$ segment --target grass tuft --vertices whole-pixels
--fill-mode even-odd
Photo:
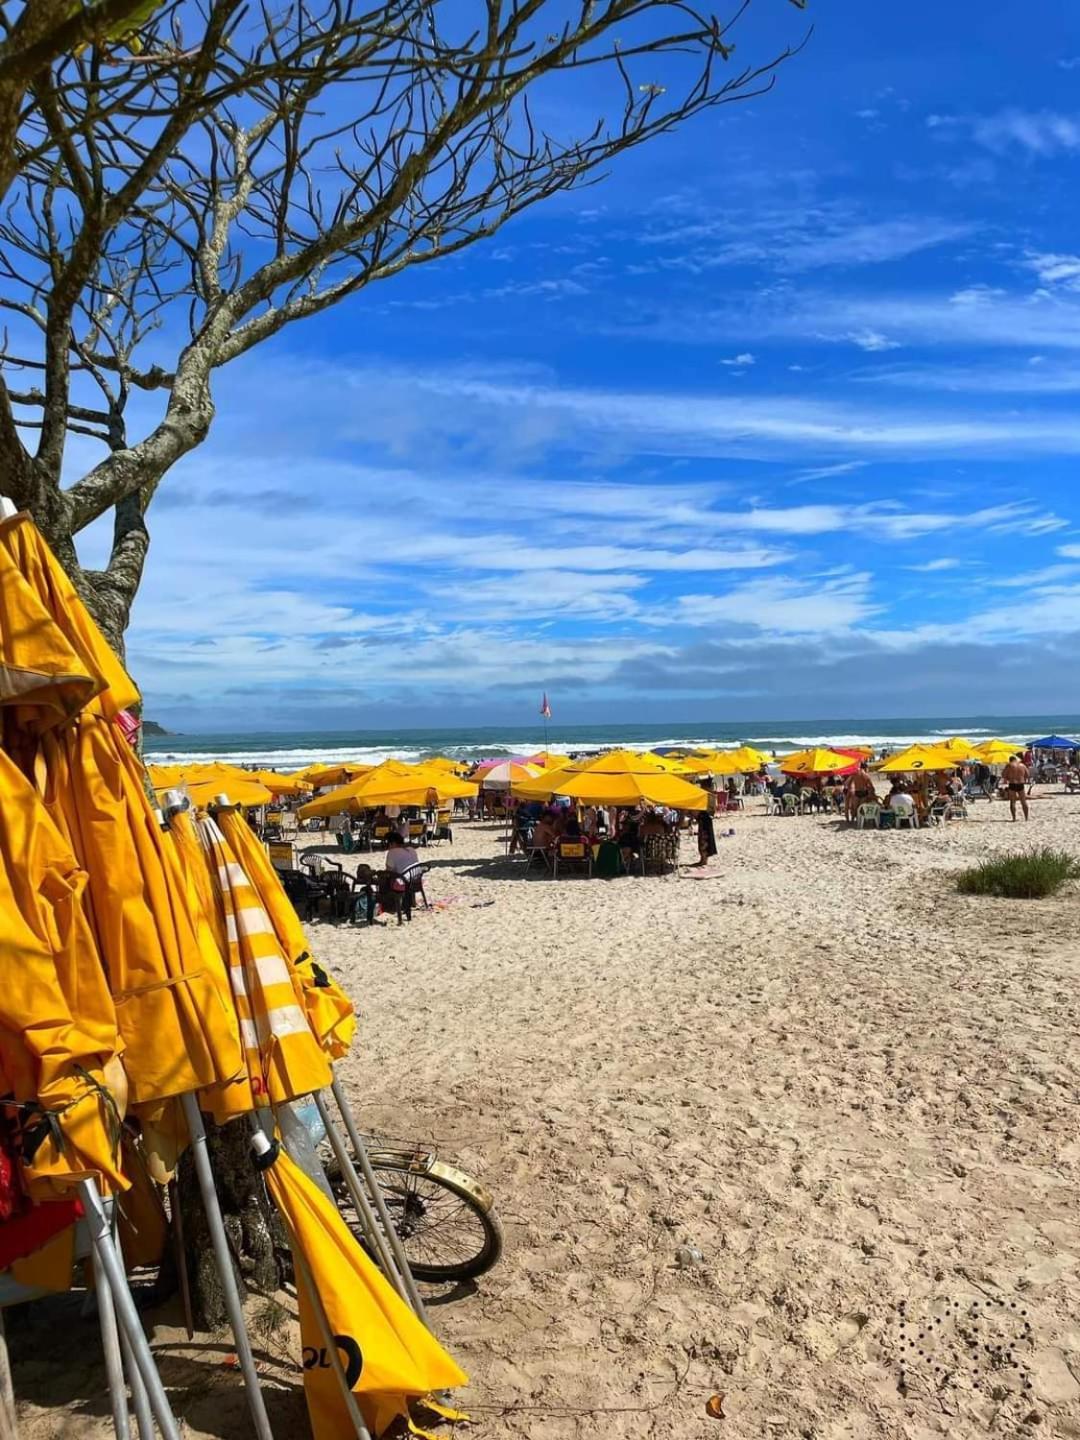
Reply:
[[[1055,894],[1069,879],[1080,878],[1080,863],[1066,851],[1043,847],[1024,852],[1017,852],[985,860],[978,865],[960,872],[957,879],[959,893],[1021,899],[1042,898]]]

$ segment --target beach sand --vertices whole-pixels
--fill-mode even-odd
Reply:
[[[1080,855],[1080,799],[1037,796],[1030,826],[1010,825],[1005,804],[979,803],[970,821],[919,833],[856,833],[828,818],[765,818],[754,800],[702,877],[552,881],[504,859],[496,826],[458,824],[453,845],[430,850],[429,897],[443,905],[400,928],[309,927],[314,952],[352,993],[362,1020],[354,1053],[338,1067],[366,1129],[430,1139],[493,1190],[507,1235],[503,1262],[471,1288],[434,1296],[436,1330],[473,1377],[465,1403],[477,1440],[725,1436],[866,1440],[1080,1434],[1080,961],[1077,886],[1048,901],[1012,902],[958,897],[951,875],[969,861],[1022,844],[1058,843]],[[68,1408],[46,1409],[47,1352],[15,1366],[33,1439],[110,1434],[100,1402],[77,1415],[71,1377],[56,1395]],[[215,1371],[213,1404],[177,1369],[176,1405],[198,1439],[239,1440],[249,1434],[232,1375]],[[94,1373],[94,1331],[84,1329],[79,1385]],[[702,1251],[702,1263],[679,1269],[675,1251],[687,1241]],[[305,1434],[301,1405],[283,1401],[298,1424],[282,1434]],[[725,1419],[707,1417],[706,1401],[719,1392]]]

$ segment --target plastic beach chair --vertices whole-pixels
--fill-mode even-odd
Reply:
[[[858,808],[856,815],[856,828],[860,830],[866,828],[880,829],[881,806],[873,803],[862,803]]]

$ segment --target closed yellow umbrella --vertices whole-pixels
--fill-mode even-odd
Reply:
[[[615,773],[591,769],[568,778],[556,786],[554,793],[586,803],[616,806],[634,806],[644,803],[680,810],[704,811],[708,805],[708,793],[678,777],[661,772]]]
[[[356,1025],[353,1005],[345,993],[311,955],[307,938],[296,912],[283,887],[278,873],[271,865],[265,848],[239,814],[233,810],[217,814],[218,825],[241,865],[251,885],[271,922],[278,944],[300,987],[302,1003],[312,1030],[330,1059],[339,1059],[347,1053],[355,1032]]]
[[[79,657],[83,670],[97,679],[101,712],[110,718],[140,702],[139,692],[99,630],[73,586],[28,515],[21,514],[0,523],[0,544],[42,605],[49,618],[60,628],[66,641]]]
[[[0,546],[0,674],[0,705],[19,708],[14,722],[40,731],[73,716],[99,691],[102,682],[93,669],[68,641],[6,549]]]
[[[113,1003],[106,986],[94,936],[84,909],[85,876],[22,771],[0,750],[0,1024],[0,1091],[25,1108],[18,1113],[23,1140],[23,1173],[33,1199],[52,1199],[88,1176],[112,1190],[125,1188],[119,1149],[119,1122],[125,1106],[123,1074],[116,1057],[122,1048]]]
[[[99,679],[101,688],[73,722],[42,735],[33,763],[46,808],[88,876],[89,913],[115,1005],[133,1103],[155,1101],[202,1087],[237,1073],[242,1063],[236,1019],[216,956],[203,953],[187,903],[187,887],[174,847],[167,843],[144,787],[144,770],[113,718],[140,697],[47,545],[27,517],[0,524],[0,545],[12,558],[53,621]]]
[[[311,1287],[322,1303],[348,1381],[372,1436],[382,1437],[397,1419],[407,1423],[414,1434],[426,1434],[414,1428],[409,1416],[408,1401],[466,1384],[469,1379],[368,1258],[328,1197],[277,1146],[261,1163],[267,1187],[283,1222],[295,1257],[302,1346],[316,1361],[304,1366],[304,1386],[313,1440],[336,1440],[355,1434],[335,1371],[324,1359],[326,1340],[318,1320]],[[445,1414],[436,1402],[431,1409]]]
[[[246,1064],[242,1078],[204,1093],[203,1099],[220,1122],[257,1106],[275,1104],[324,1088],[333,1081],[329,1063],[310,1026],[302,1002],[300,988],[254,886],[216,818],[204,817],[198,821],[199,834],[208,854],[225,923],[230,978]]]

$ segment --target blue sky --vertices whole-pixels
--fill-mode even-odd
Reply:
[[[806,11],[757,0],[742,57],[759,59],[797,38],[811,16],[815,35],[766,97],[721,109],[617,163],[603,183],[548,202],[459,258],[404,274],[291,331],[221,374],[212,438],[164,481],[152,511],[153,551],[131,631],[129,657],[152,715],[183,730],[530,722],[545,687],[563,721],[789,718],[1080,711],[1080,226],[1080,17],[1010,3],[888,7],[833,0]],[[595,108],[587,89],[574,89],[553,118],[574,131]]]

